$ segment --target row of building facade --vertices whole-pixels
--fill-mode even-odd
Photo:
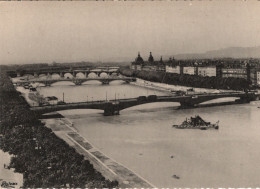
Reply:
[[[160,61],[155,61],[153,57],[151,51],[147,61],[144,61],[139,52],[134,62],[131,63],[131,69],[138,70],[155,71],[159,71],[171,73],[182,74],[197,75],[205,77],[209,77],[213,76],[226,78],[230,77],[247,79],[253,83],[251,84],[260,86],[260,65],[255,63],[250,63],[246,60],[238,62],[227,62],[219,60],[211,61],[196,60],[182,61],[178,61],[170,57],[168,61],[163,61],[161,56]]]

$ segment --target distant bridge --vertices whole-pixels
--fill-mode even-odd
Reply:
[[[251,93],[244,93],[232,93],[210,94],[206,94],[195,96],[157,96],[153,95],[146,97],[142,96],[137,98],[122,99],[115,101],[95,101],[91,102],[71,103],[60,105],[49,105],[45,106],[31,107],[31,109],[37,114],[43,114],[58,111],[73,109],[99,109],[104,110],[104,115],[108,116],[109,115],[119,115],[120,110],[135,106],[142,104],[157,102],[179,102],[182,108],[186,108],[187,107],[191,108],[201,103],[215,99],[221,98],[232,97],[236,97],[240,98],[239,102],[243,103],[247,103],[254,100],[259,100],[259,94]]]
[[[105,73],[108,75],[119,75],[119,70],[118,72],[119,67],[97,67],[93,68],[77,69],[59,69],[51,70],[53,69],[35,70],[12,71],[7,72],[11,75],[16,75],[17,77],[30,76],[37,78],[41,75],[46,75],[44,76],[50,77],[55,74],[55,75],[58,74],[62,79],[65,75],[66,74],[71,74],[74,78],[79,73],[83,74],[86,78],[91,73],[93,73],[99,76],[103,73]]]
[[[96,80],[101,82],[103,84],[108,84],[112,81],[119,80],[125,81],[127,83],[136,81],[136,78],[130,77],[99,77],[95,78],[68,78],[50,79],[32,79],[24,81],[18,81],[13,83],[16,83],[18,85],[24,85],[30,83],[41,83],[45,85],[45,86],[49,86],[54,83],[63,81],[67,81],[72,82],[76,85],[80,85],[85,82],[88,81]]]

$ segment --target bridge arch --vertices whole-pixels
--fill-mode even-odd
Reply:
[[[60,114],[65,115],[67,114],[67,111],[69,111],[69,115],[70,114],[75,111],[75,114],[84,114],[82,115],[87,114],[103,114],[104,112],[104,110],[103,109],[91,108],[75,108],[73,109],[66,110],[62,110],[56,111]],[[49,113],[51,113],[50,111]],[[48,114],[47,112],[46,114]]]
[[[113,76],[117,76],[120,75],[116,72],[113,72],[109,74],[113,77]]]
[[[80,72],[76,73],[76,78],[86,78],[85,74],[83,72]]]
[[[118,70],[118,68],[110,68],[109,71],[112,72],[117,72]]]
[[[46,78],[48,76],[45,74],[39,74],[39,76],[37,77],[42,78]]]
[[[97,78],[98,76],[99,75],[94,72],[90,72],[88,75],[88,78]]]
[[[22,77],[30,79],[34,78],[34,75],[30,74],[24,74]]]
[[[104,111],[104,109],[100,107],[94,105],[93,107],[91,104],[84,106],[78,106],[77,103],[73,105],[73,103],[69,104],[66,104],[70,106],[68,107],[58,107],[54,105],[55,106],[48,106],[40,107],[40,109],[36,110],[35,108],[37,107],[30,108],[38,114],[41,115],[47,114],[53,112],[60,112],[68,110],[98,110],[96,111],[101,110],[98,112],[103,113]]]
[[[176,107],[177,109],[180,105],[180,103],[178,102],[174,102],[170,101],[168,102],[166,101],[162,102],[158,102],[146,101],[146,102],[139,104],[134,104],[121,108],[120,107],[120,112],[123,111],[134,111],[132,110],[141,111],[152,111],[160,109],[164,109]]]
[[[227,102],[233,102],[238,99],[240,99],[240,97],[223,97],[221,98],[217,98],[204,101],[198,104],[204,105],[202,104],[209,104]]]
[[[109,77],[108,73],[104,72],[102,72],[98,75],[100,76],[98,77],[105,78]]]
[[[74,76],[70,73],[64,73],[64,78],[68,79],[72,79],[73,77]]]
[[[53,86],[68,85],[74,85],[76,84],[72,82],[74,81],[50,81],[46,80],[48,81],[38,81],[34,83],[38,85],[36,86]]]
[[[54,86],[67,85],[74,85],[76,84],[72,81],[53,81],[55,82],[51,82],[50,85],[50,86]]]
[[[93,79],[94,80],[89,80],[82,82],[82,85],[85,85],[83,84],[88,85],[88,84],[95,85],[101,85],[102,83],[102,81]]]
[[[51,76],[52,79],[57,79],[61,78],[59,73],[52,73]]]
[[[116,80],[111,80],[109,84],[113,85],[114,84],[119,84],[128,83],[128,82],[123,80],[122,78],[122,80],[118,79],[114,79]]]

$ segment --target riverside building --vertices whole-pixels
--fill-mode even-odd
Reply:
[[[204,77],[219,77],[226,78],[230,77],[235,78],[242,78],[252,82],[252,85],[260,86],[260,66],[258,60],[253,60],[256,62],[252,62],[252,60],[193,60],[175,60],[174,57],[169,59],[169,60],[164,62],[161,57],[160,61],[155,61],[153,57],[151,51],[147,61],[144,61],[139,52],[134,62],[131,63],[131,69],[135,70],[156,71],[171,73],[182,74],[196,75]]]
[[[160,71],[165,72],[165,64],[162,59],[162,56],[161,59],[159,61],[155,61],[152,55],[152,53],[151,51],[148,60],[149,61],[144,61],[139,52],[138,55],[135,60],[135,61],[131,63],[131,69],[137,70],[154,71]]]

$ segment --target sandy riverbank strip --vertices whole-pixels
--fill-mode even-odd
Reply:
[[[119,163],[103,154],[101,151],[96,148],[86,139],[81,136],[73,126],[73,124],[66,118],[59,118],[57,119],[48,119],[42,120],[46,125],[48,127],[52,129],[55,134],[66,142],[71,146],[76,149],[77,152],[81,154],[93,164],[94,168],[102,174],[106,179],[113,180],[117,180],[119,183],[119,188],[155,188],[155,186],[150,183],[143,178]]]
[[[216,89],[198,88],[183,86],[177,85],[173,85],[162,83],[153,82],[137,78],[136,81],[137,82],[131,82],[131,84],[147,88],[160,91],[163,92],[165,92],[171,95],[173,95],[175,94],[170,91],[187,91],[187,89],[193,88],[194,92],[197,93],[211,93],[216,91]],[[236,91],[230,90],[219,90],[217,91],[224,92],[234,92]]]
[[[30,92],[29,89],[25,89],[22,87],[16,87],[16,90],[20,92],[21,92],[22,95],[30,106],[32,107],[33,106],[39,106],[39,102],[43,100],[43,96],[42,98],[38,92]]]

